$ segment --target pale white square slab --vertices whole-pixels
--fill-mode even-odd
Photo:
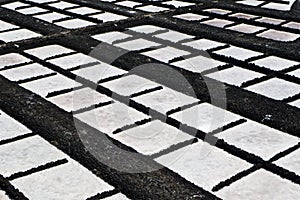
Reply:
[[[173,17],[189,21],[194,21],[201,20],[209,17],[207,16],[202,15],[191,13],[186,13],[184,14],[176,15]]]
[[[94,105],[101,103],[108,102],[112,100],[112,99],[100,93],[95,90],[88,88],[84,88],[82,89],[81,89],[70,92],[56,96],[48,98],[48,100],[56,105],[61,108],[67,111],[67,112],[74,111]]]
[[[18,26],[5,22],[1,20],[0,21],[0,31],[10,30],[11,29],[18,28]]]
[[[64,69],[68,69],[79,66],[84,65],[90,63],[99,62],[98,60],[94,58],[81,53],[77,53],[77,54],[70,55],[53,59],[51,59],[47,62],[49,62],[60,67]]]
[[[184,45],[192,47],[199,50],[206,50],[219,47],[226,45],[223,43],[218,42],[206,39],[198,39],[200,40],[195,40],[190,42],[184,43],[182,44]]]
[[[296,61],[289,60],[274,56],[269,56],[265,58],[264,58],[251,62],[261,67],[265,67],[269,69],[277,71],[292,67],[293,66],[300,64],[299,62],[294,62]]]
[[[222,150],[201,141],[190,145],[160,157],[155,160],[173,171],[177,173],[189,181],[209,191],[216,185],[221,182],[252,166],[245,161],[242,160],[227,153]]]
[[[261,77],[265,75],[263,74],[245,69],[238,67],[235,66],[233,67],[219,71],[206,75],[206,76],[217,80],[228,84],[237,86],[241,86],[243,82],[249,81],[253,79]]]
[[[135,51],[144,49],[154,47],[160,46],[161,44],[151,41],[140,38],[141,39],[137,39],[120,43],[116,44],[115,45],[115,46],[132,51]]]
[[[284,23],[283,27],[287,27],[292,29],[296,29],[300,30],[300,23],[298,22],[290,22],[285,24]]]
[[[276,3],[270,2],[272,3],[269,3],[265,5],[262,6],[262,8],[272,9],[276,10],[289,11],[291,7],[289,4]]]
[[[24,88],[29,90],[43,97],[46,97],[48,93],[65,89],[68,89],[76,87],[81,85],[73,80],[59,74],[56,75],[44,78],[29,82],[21,84],[20,86],[24,87]]]
[[[166,29],[157,26],[149,25],[140,25],[142,26],[138,26],[130,28],[128,29],[136,32],[148,34],[153,33],[157,31],[165,30]]]
[[[71,20],[67,20],[55,23],[56,25],[69,29],[83,28],[83,27],[95,25],[96,24],[88,21],[87,21],[79,19],[69,19]]]
[[[135,93],[141,92],[145,90],[151,89],[159,86],[160,85],[156,83],[142,77],[135,75],[128,75],[130,76],[125,76],[118,79],[101,84],[103,86],[111,90],[112,91],[125,96],[129,96]]]
[[[26,134],[31,132],[29,129],[22,124],[18,122],[8,115],[2,111],[0,109],[0,141],[3,140],[12,138],[17,137],[17,136]]]
[[[116,41],[119,40],[125,39],[133,36],[130,35],[122,32],[114,31],[113,32],[103,33],[92,36],[94,39],[104,42],[111,44]]]
[[[31,2],[40,3],[40,4],[43,3],[50,3],[55,1],[57,0],[30,0]]]
[[[13,42],[17,41],[22,40],[33,38],[41,36],[41,35],[32,31],[25,29],[18,29],[20,30],[16,30],[7,32],[0,33],[0,40],[3,40],[5,42]]]
[[[44,59],[59,55],[68,53],[75,52],[72,50],[59,45],[47,45],[49,46],[45,46],[32,49],[26,50],[25,52],[32,55],[44,60]]]
[[[25,6],[27,6],[29,5],[21,2],[13,2],[11,3],[10,3],[2,5],[0,6],[8,9],[15,10],[17,8]]]
[[[266,29],[262,27],[252,26],[254,25],[243,24],[244,23],[240,24],[237,25],[233,26],[232,26],[226,29],[232,30],[243,33],[247,33],[250,34],[255,33],[259,31]]]
[[[117,194],[110,197],[104,198],[104,200],[129,200],[129,198],[128,198],[124,195],[120,193]]]
[[[35,15],[34,17],[40,19],[51,23],[56,20],[62,19],[67,17],[69,16],[60,13],[54,12],[50,13],[48,13],[39,15]]]
[[[300,108],[300,99],[295,101],[294,101],[290,103],[289,104],[296,107]]]
[[[287,74],[294,76],[298,78],[300,78],[300,69],[297,69],[297,70],[290,72]]]
[[[137,2],[131,1],[122,1],[115,4],[118,5],[119,5],[131,8],[133,8],[138,5],[140,5],[142,4]]]
[[[242,48],[234,46],[230,46],[229,48],[221,49],[223,50],[214,51],[214,53],[228,57],[230,57],[234,58],[238,60],[245,60],[254,57],[258,56],[263,55],[262,53],[254,51],[247,49]]]
[[[119,75],[123,75],[123,74],[127,73],[127,71],[117,68],[111,65],[104,63],[103,63],[89,67],[87,67],[72,71],[72,73],[96,83],[100,80]]]
[[[5,54],[0,56],[0,69],[5,68],[3,67],[10,66],[20,64],[28,62],[32,61],[31,60],[19,54],[15,53],[8,53],[10,54]]]
[[[300,93],[300,85],[290,82],[280,79],[276,78],[272,78],[272,79],[256,84],[252,86],[247,87],[246,89],[253,92],[263,95],[276,100],[281,100],[283,99],[297,94]]]
[[[100,11],[101,10],[92,9],[94,8],[84,7],[80,7],[78,8],[68,9],[68,11],[74,13],[82,15],[92,14]]]
[[[145,106],[155,110],[162,113],[166,113],[171,110],[186,105],[200,101],[197,99],[186,95],[171,89],[165,87],[161,90],[160,90],[149,93],[133,98],[133,100]]]
[[[91,15],[90,17],[95,18],[99,20],[102,20],[104,22],[114,21],[127,19],[127,17],[125,16],[120,15],[112,13],[105,12],[105,13],[95,15]]]
[[[148,6],[144,6],[136,8],[136,9],[148,12],[159,12],[169,10],[166,8],[161,7],[150,5],[146,5]]]
[[[145,119],[149,119],[150,117],[124,104],[117,102],[109,105],[108,105],[91,110],[83,113],[77,114],[74,116],[78,119],[97,129],[102,132],[107,134],[111,134],[117,129],[124,127],[124,126],[134,124],[134,123]]]
[[[299,186],[293,183],[274,174],[263,169],[261,169],[235,182],[229,186],[222,189],[216,193],[220,198],[225,199],[238,199],[249,200],[264,199],[281,200],[285,199],[294,200],[298,200],[300,191]]]
[[[264,4],[264,1],[252,0],[244,0],[242,1],[237,1],[236,3],[247,5],[254,6],[258,6],[262,4],[263,2]]]
[[[193,72],[200,73],[206,70],[218,67],[219,66],[225,65],[225,63],[215,60],[211,58],[208,58],[204,56],[198,56],[172,63],[172,65],[188,70]]]
[[[211,13],[220,14],[221,15],[225,15],[231,13],[232,11],[221,9],[216,8],[212,8],[210,9],[205,9],[204,11]]]
[[[20,67],[14,68],[3,71],[0,71],[0,74],[12,81],[18,81],[34,77],[48,74],[53,73],[55,72],[39,64],[35,63],[32,64],[27,65]]]
[[[207,20],[199,23],[204,24],[220,28],[223,28],[228,25],[233,24],[233,22],[228,20],[220,19],[210,19],[212,20]]]
[[[79,6],[76,4],[75,4],[63,1],[60,1],[60,2],[48,4],[52,7],[54,7],[59,9],[63,9],[70,8],[75,6]]]
[[[171,47],[168,46],[168,47],[161,48],[150,51],[143,53],[142,54],[150,57],[163,62],[167,63],[171,60],[178,57],[190,54],[189,52],[182,50],[181,50]]]
[[[191,6],[195,4],[186,2],[181,1],[174,0],[170,1],[164,2],[161,4],[172,5],[176,8],[183,7]]]
[[[10,199],[3,190],[0,190],[0,199],[3,200],[10,200]]]
[[[96,195],[98,193],[114,189],[114,188],[96,176],[91,172],[85,168],[75,161],[71,160],[68,163],[32,174],[31,175],[16,179],[12,181],[12,184],[26,195],[29,199],[34,200],[64,200],[68,199],[77,200],[87,199],[88,197]]]
[[[47,10],[37,7],[28,7],[30,8],[26,8],[17,10],[19,12],[26,15],[35,14],[36,14],[47,11]]]
[[[249,19],[247,20],[253,19],[259,16],[243,13],[235,13],[230,15],[231,17],[235,17],[241,19]]]
[[[300,140],[296,137],[292,136],[288,134],[269,127],[253,121],[248,121],[242,124],[226,130],[216,135],[218,138],[223,139],[228,143],[233,145],[246,151],[254,154],[264,159],[264,160],[268,160],[277,154],[297,144]]]
[[[266,31],[256,35],[260,37],[261,37],[278,41],[287,42],[293,41],[299,38],[300,37],[299,34],[296,34],[287,32],[279,31],[271,29]]]
[[[219,108],[208,103],[202,103],[202,104],[194,106],[180,112],[175,113],[169,116],[171,117],[182,123],[200,130],[206,133],[208,133],[212,131],[222,127],[232,122],[234,122],[242,118],[240,116],[223,109]]]
[[[159,38],[161,39],[168,40],[174,42],[178,42],[185,39],[190,39],[195,37],[193,36],[182,33],[176,31],[168,30],[168,32],[162,33],[154,36]]]
[[[113,136],[114,138],[138,151],[140,153],[147,155],[149,155],[160,152],[162,150],[166,149],[171,146],[179,143],[193,138],[193,137],[169,125],[158,120],[156,120],[146,124],[127,130]]]
[[[282,23],[286,20],[273,18],[265,17],[263,17],[259,19],[254,20],[256,21],[270,24],[277,25]]]
[[[300,151],[298,148],[297,150],[276,161],[275,160],[275,164],[284,168],[290,171],[294,172],[298,175],[300,175]]]
[[[1,151],[0,158],[1,162],[0,163],[0,168],[1,174],[7,177],[15,173],[19,172],[23,172],[35,167],[42,165],[61,159],[65,158],[65,154],[60,151],[54,147],[45,140],[39,136],[35,136],[27,138],[3,145],[0,146],[0,153]]]

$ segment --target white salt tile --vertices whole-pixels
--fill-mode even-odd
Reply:
[[[31,2],[40,3],[40,4],[43,3],[50,3],[55,1],[57,0],[30,0]]]
[[[133,36],[130,35],[122,32],[114,31],[113,32],[103,33],[92,36],[94,39],[104,42],[111,44],[116,41],[119,40],[125,39]]]
[[[47,10],[37,7],[28,7],[30,8],[26,8],[17,10],[19,12],[26,15],[35,14],[47,11]]]
[[[75,161],[72,160],[65,164],[48,169],[23,177],[13,180],[12,184],[26,195],[29,199],[34,200],[61,200],[66,199],[79,200],[86,199],[91,196],[95,195],[102,192],[114,189],[114,188],[96,176],[91,172],[85,168]]]
[[[96,83],[100,80],[115,76],[120,75],[127,73],[127,71],[120,69],[105,63],[103,63],[89,67],[87,67],[72,71],[72,73]]]
[[[169,10],[166,8],[161,7],[150,5],[146,5],[148,6],[144,6],[136,8],[136,9],[148,12],[159,12]]]
[[[67,2],[61,1],[60,2],[48,4],[51,6],[59,9],[63,9],[70,8],[75,6],[79,6],[76,4],[71,3]]]
[[[294,76],[298,78],[300,78],[300,69],[297,69],[297,70],[290,72],[287,74]]]
[[[300,30],[300,23],[296,22],[290,22],[285,24],[284,23],[283,27],[287,27],[292,29],[296,29]]]
[[[128,75],[130,76],[125,76],[118,79],[101,84],[103,86],[121,95],[128,96],[129,96],[135,93],[141,92],[145,90],[154,88],[159,86],[160,85],[156,83],[148,80],[142,77],[135,75]]]
[[[270,24],[277,25],[282,23],[286,20],[271,18],[267,17],[263,17],[259,19],[254,20],[256,21]]]
[[[0,74],[12,81],[18,81],[34,77],[49,74],[55,72],[39,64],[35,63],[32,64],[27,65],[20,67],[14,68],[3,71],[0,71]]]
[[[289,104],[298,108],[300,108],[300,99],[297,100],[290,103]]]
[[[228,25],[233,24],[233,22],[228,20],[218,19],[210,19],[212,20],[207,20],[203,22],[199,22],[202,24],[204,24],[217,27],[222,28],[223,28]]]
[[[41,35],[32,31],[25,29],[18,29],[20,30],[16,30],[7,32],[0,33],[0,40],[3,40],[5,42],[13,42],[17,41],[22,40],[33,38],[41,36]]]
[[[264,58],[251,62],[261,67],[265,67],[269,69],[274,70],[276,71],[285,69],[296,65],[300,64],[300,63],[293,61],[289,60],[274,56],[269,56],[265,58]]]
[[[235,67],[235,66],[228,69],[223,70],[219,71],[206,75],[206,76],[231,85],[240,86],[245,82],[257,78],[264,76],[263,74],[245,69],[239,67]]]
[[[5,22],[1,20],[0,21],[0,31],[10,30],[11,29],[18,28],[18,26]]]
[[[214,8],[210,9],[205,9],[204,11],[211,13],[220,14],[221,15],[225,15],[231,13],[232,11],[221,9]]]
[[[0,190],[0,199],[3,200],[10,200],[10,198],[8,197],[4,191]]]
[[[136,32],[148,34],[156,32],[156,31],[165,30],[164,28],[159,27],[151,25],[141,25],[143,26],[138,26],[130,28],[128,29]]]
[[[68,9],[67,11],[78,14],[83,15],[85,15],[95,13],[100,11],[101,10],[92,9],[94,8],[84,7],[80,7],[78,8]]]
[[[264,1],[252,0],[244,0],[242,1],[237,1],[236,3],[247,5],[252,6],[258,6],[262,4],[263,2],[264,4]]]
[[[43,97],[47,96],[48,93],[65,89],[68,89],[76,87],[82,85],[72,80],[59,74],[57,74],[57,75],[44,78],[29,82],[21,84],[20,86],[24,87],[24,88],[29,90]]]
[[[191,182],[209,191],[216,185],[220,182],[225,180],[250,167],[251,165],[244,161],[232,155],[227,153],[220,149],[200,141],[193,144],[170,153],[162,156],[156,159],[155,160],[175,172],[179,174],[186,179]]]
[[[117,194],[103,199],[106,200],[129,200],[126,196],[120,193]]]
[[[120,43],[116,44],[115,45],[115,46],[132,51],[142,50],[148,48],[160,46],[161,44],[144,39],[140,38],[141,39],[137,39]]]
[[[225,63],[203,56],[198,56],[172,63],[172,65],[188,70],[193,72],[200,73],[206,70],[218,67],[219,66],[225,65]]]
[[[258,56],[263,55],[262,53],[246,49],[234,46],[231,46],[228,48],[216,51],[214,51],[214,53],[228,57],[230,57],[234,58],[238,60],[245,60],[254,57]]]
[[[262,8],[272,9],[276,10],[289,11],[291,7],[290,5],[286,4],[279,3],[275,3],[271,2],[272,3],[269,3],[265,5],[262,6]]]
[[[235,17],[241,19],[246,19],[250,20],[255,18],[259,16],[243,13],[235,13],[230,15],[231,17]]]
[[[31,132],[29,129],[22,124],[18,122],[9,116],[5,113],[0,110],[0,141],[3,140],[12,138],[17,137],[17,136],[26,134]]]
[[[162,33],[154,36],[159,38],[161,39],[168,40],[174,42],[178,42],[185,39],[190,39],[194,37],[194,36],[189,35],[182,33],[176,31],[168,30],[168,32]]]
[[[294,172],[298,175],[300,175],[300,149],[297,149],[297,150],[276,161],[275,160],[275,164],[284,168],[290,171]]]
[[[79,66],[84,65],[90,63],[99,62],[98,60],[94,58],[81,53],[77,53],[75,54],[74,54],[66,56],[53,59],[51,59],[47,62],[49,62],[60,67],[64,69],[68,69]]]
[[[194,106],[183,111],[172,114],[171,117],[182,123],[200,130],[207,133],[217,129],[237,120],[241,119],[241,117],[240,116],[223,109],[217,107],[207,103],[202,103],[202,104]]]
[[[176,8],[190,6],[194,5],[195,4],[191,3],[180,1],[173,0],[171,1],[164,2],[161,4],[172,5]]]
[[[21,2],[12,2],[14,3],[10,3],[2,5],[0,6],[8,9],[15,10],[17,8],[25,6],[27,6],[29,5]]]
[[[191,13],[187,13],[183,14],[173,16],[176,18],[177,18],[190,21],[194,21],[201,20],[209,17],[207,16],[202,15]]]
[[[229,186],[222,189],[216,193],[216,194],[223,199],[244,199],[246,200],[263,199],[281,200],[286,199],[298,199],[300,191],[299,186],[293,183],[274,174],[263,169],[261,169],[233,183]]]
[[[26,171],[37,166],[46,164],[60,159],[65,158],[65,154],[60,151],[54,147],[45,140],[39,136],[35,136],[27,138],[3,145],[0,146],[0,153],[1,151],[0,158],[1,162],[0,163],[0,171],[2,175],[6,176],[6,177],[18,172]]]
[[[163,47],[165,48],[161,48],[150,51],[143,53],[142,54],[150,57],[160,61],[168,63],[171,60],[178,57],[190,54],[189,52],[182,50],[177,49],[172,47]]]
[[[184,45],[192,47],[199,50],[206,50],[219,47],[226,45],[223,43],[218,42],[206,39],[198,39],[200,40],[195,40],[190,42],[184,43],[182,44]]]
[[[261,37],[278,41],[286,42],[293,41],[299,38],[300,36],[297,34],[287,32],[279,31],[271,29],[266,31],[265,31],[257,35],[257,36]]]
[[[246,89],[253,92],[272,98],[276,100],[281,100],[283,99],[297,94],[300,93],[300,86],[297,84],[280,79],[276,78],[272,78],[272,79],[256,84],[252,86],[247,87]]]
[[[112,134],[112,132],[119,128],[126,126],[145,119],[149,119],[150,117],[124,104],[120,103],[117,102],[112,104],[97,108],[83,113],[77,114],[74,117],[82,121],[104,133],[108,134]]]
[[[131,8],[133,8],[138,5],[140,5],[142,4],[137,2],[131,1],[122,1],[115,4],[118,5],[119,5]]]
[[[102,20],[104,22],[114,21],[127,19],[127,17],[125,16],[120,15],[112,13],[105,12],[105,13],[95,15],[91,15],[90,17],[95,18],[99,20]]]
[[[52,13],[43,14],[39,15],[35,15],[34,17],[40,19],[51,23],[56,20],[62,19],[67,17],[69,16],[65,15],[55,12],[50,12]]]
[[[182,106],[197,102],[200,101],[197,99],[186,95],[171,89],[165,87],[161,90],[160,90],[149,93],[133,98],[133,100],[145,106],[162,113],[165,113],[173,109],[175,109]]]
[[[288,134],[269,127],[253,121],[248,121],[242,124],[226,130],[216,135],[218,138],[223,139],[228,143],[233,145],[246,151],[254,154],[264,159],[264,160],[268,160],[277,154],[297,144],[300,140],[296,137],[292,136]]]
[[[185,141],[193,138],[193,137],[173,127],[158,120],[156,120],[151,122],[122,132],[112,137],[118,140],[124,144],[129,146],[133,148],[142,154],[149,155],[160,152],[162,150],[166,149],[171,146]]]
[[[262,27],[252,26],[254,25],[243,24],[244,23],[240,24],[237,25],[233,26],[232,26],[226,29],[233,30],[239,32],[251,34],[251,33],[255,33],[259,31],[266,29]]]
[[[82,28],[88,26],[94,25],[96,24],[88,21],[87,21],[79,19],[69,19],[71,20],[67,20],[55,23],[56,25],[61,26],[65,28],[71,29]]]
[[[94,105],[101,103],[108,102],[112,99],[92,89],[88,88],[82,88],[84,89],[74,90],[70,92],[56,96],[48,98],[48,100],[63,109],[67,111],[67,112],[74,111]]]
[[[0,58],[0,69],[1,69],[7,66],[11,66],[13,65],[20,64],[32,61],[27,58],[19,54],[15,53],[8,53],[10,54],[1,55]]]
[[[115,2],[117,0],[101,0],[99,1],[106,2]]]
[[[47,45],[49,46],[45,46],[32,49],[26,50],[25,52],[39,58],[44,60],[44,59],[59,55],[68,53],[75,52],[72,50],[59,45]]]

